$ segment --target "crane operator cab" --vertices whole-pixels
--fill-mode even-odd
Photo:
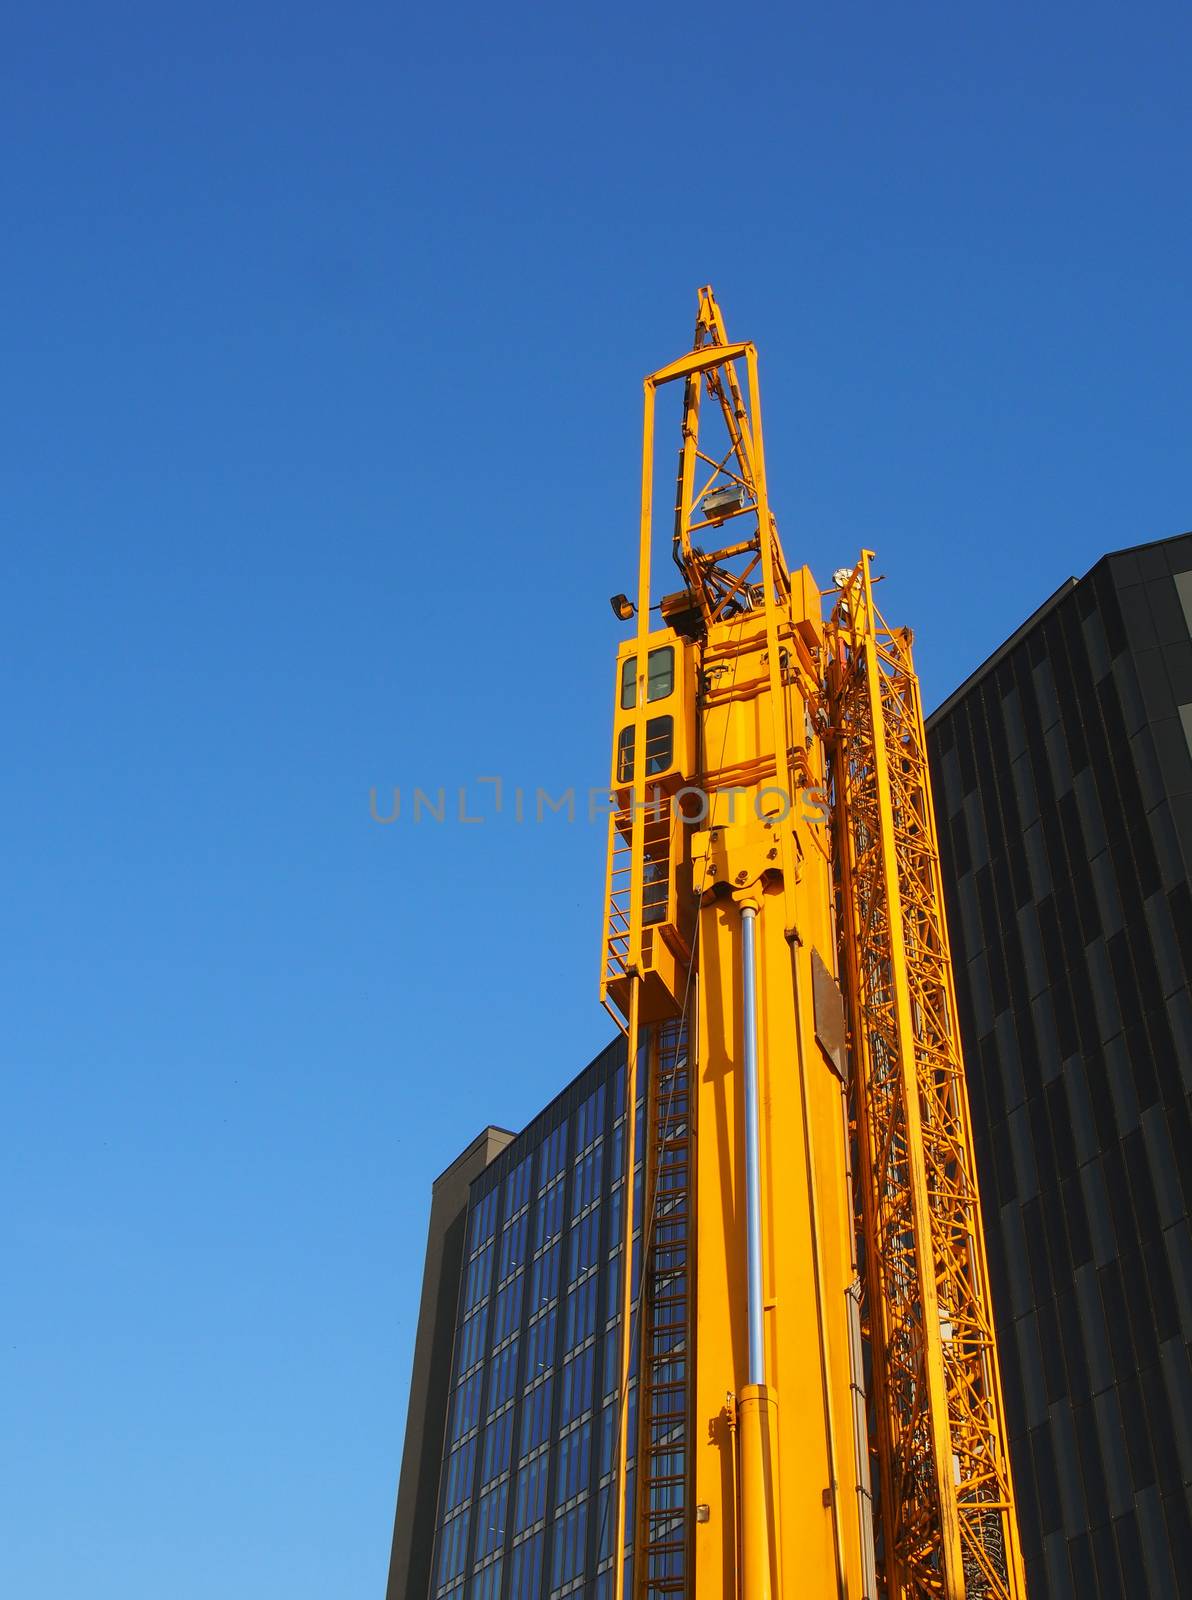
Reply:
[[[680,1013],[691,953],[695,916],[691,893],[690,823],[699,824],[706,804],[698,787],[697,717],[698,649],[693,642],[665,629],[625,641],[619,648],[616,669],[610,817],[608,906],[602,988],[622,1015],[627,1015],[629,934],[632,897],[631,848],[635,811],[639,811],[643,840],[640,893],[642,940],[642,1021],[662,1020]]]

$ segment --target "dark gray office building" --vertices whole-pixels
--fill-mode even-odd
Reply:
[[[454,1265],[457,1310],[445,1334],[451,1363],[437,1379],[439,1430],[407,1430],[401,1484],[433,1483],[435,1493],[415,1510],[413,1488],[399,1501],[387,1600],[546,1600],[579,1593],[599,1600],[610,1595],[615,1506],[611,1498],[617,1442],[625,1112],[625,1047],[619,1040],[597,1057],[515,1140],[504,1145],[472,1179],[466,1202],[457,1200],[462,1250]],[[433,1223],[427,1270],[439,1254]],[[632,1384],[628,1442],[634,1441]]]
[[[929,720],[929,739],[1018,1496],[1032,1600],[1167,1600],[1192,1590],[1192,1243],[1188,1229],[1192,1182],[1192,894],[1192,534],[1109,556],[1051,597]],[[610,1594],[624,1140],[624,1045],[601,1054],[517,1138],[488,1129],[436,1184],[387,1600],[554,1600]]]
[[[1192,1592],[1192,1245],[1188,1229],[1192,1187],[1192,1008],[1188,992],[1192,967],[1192,534],[1107,555],[1081,580],[1069,580],[928,721],[934,788],[1011,1433],[1012,1456],[1032,1600],[1158,1600]]]

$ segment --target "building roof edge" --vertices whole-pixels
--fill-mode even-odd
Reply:
[[[471,1140],[436,1178],[432,1182],[432,1190],[462,1164],[474,1155],[495,1136],[505,1141],[501,1148],[504,1148],[518,1136],[511,1130],[490,1124]]]
[[[956,701],[971,690],[990,671],[1053,609],[1066,594],[1090,577],[1103,564],[1113,559],[1169,544],[1188,535],[1180,533],[1103,552],[1090,566],[1080,579],[1069,577],[1033,612],[1020,624],[1018,628],[961,682],[925,720],[927,731],[948,712]]]
[[[945,716],[957,701],[966,695],[1016,647],[1028,633],[1044,619],[1066,595],[1082,581],[1073,576],[1067,579],[1033,612],[980,664],[969,674],[925,720],[926,730],[930,732],[934,724]]]

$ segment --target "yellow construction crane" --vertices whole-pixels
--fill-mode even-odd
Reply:
[[[642,1203],[626,1207],[617,1496],[611,1546],[616,1600],[919,1600],[1023,1600],[1025,1592],[919,694],[907,631],[887,628],[874,603],[869,551],[835,577],[829,612],[809,569],[788,567],[768,498],[755,346],[730,342],[710,288],[701,289],[692,350],[646,378],[637,599],[614,596],[614,611],[637,629],[618,651],[601,998],[627,1033],[629,1106],[645,1090],[639,1137],[629,1116],[627,1170],[643,1166]],[[655,401],[672,384],[683,398],[671,551],[682,585],[653,599]]]

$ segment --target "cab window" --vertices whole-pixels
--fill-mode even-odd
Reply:
[[[622,783],[632,782],[633,778],[634,729],[631,725],[623,729],[619,736],[617,746],[617,782]]]
[[[669,870],[666,860],[646,860],[643,864],[643,878],[642,901],[643,923],[647,925],[664,922],[667,916],[669,893]]]
[[[672,693],[674,685],[674,649],[671,645],[649,651],[647,663],[647,700],[652,702],[667,697]],[[622,707],[625,706],[623,687]]]
[[[648,776],[658,774],[667,770],[673,764],[673,718],[669,715],[648,720],[645,727],[646,772]]]
[[[620,709],[631,709],[635,707],[636,685],[636,657],[629,657],[622,663],[620,691]]]
[[[646,777],[665,773],[674,763],[674,719],[669,715],[650,719],[645,726]],[[617,783],[631,783],[634,777],[634,727],[628,726],[621,730],[617,743]]]
[[[668,697],[674,690],[674,648],[670,645],[648,651],[646,675],[646,698],[649,703]],[[620,679],[620,708],[624,710],[633,709],[636,704],[637,657],[631,657],[623,660]]]

